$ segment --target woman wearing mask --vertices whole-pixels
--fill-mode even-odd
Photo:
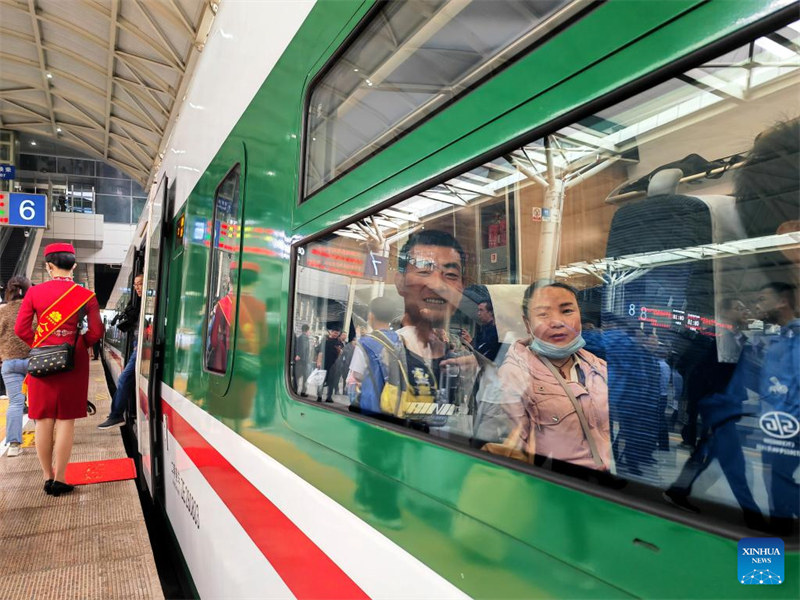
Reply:
[[[529,285],[523,300],[523,320],[531,337],[517,342],[510,350],[498,373],[508,402],[505,406],[515,426],[507,442],[530,459],[536,455],[602,471],[610,470],[612,463],[610,436],[606,362],[582,348],[585,344],[581,332],[581,317],[575,289],[560,283],[542,283]]]
[[[6,422],[6,441],[9,445],[8,456],[13,457],[20,455],[22,438],[22,423],[25,400],[25,396],[22,390],[22,384],[27,372],[29,346],[14,333],[14,327],[23,298],[32,284],[26,277],[17,276],[8,280],[5,295],[6,304],[0,306],[0,362],[2,362],[2,376],[9,398],[9,404]]]
[[[72,277],[75,266],[75,250],[71,244],[59,243],[49,245],[45,250],[46,269],[52,280],[31,288],[22,301],[14,332],[31,347],[53,346],[67,343],[74,346],[74,366],[72,370],[40,377],[28,377],[29,417],[36,420],[36,449],[45,479],[45,492],[55,496],[70,492],[74,488],[64,482],[66,468],[72,449],[75,419],[87,417],[87,405],[89,370],[89,359],[87,349],[103,336],[103,328],[98,303],[93,293],[73,282]],[[79,323],[84,313],[88,318],[88,331],[82,337],[79,333]],[[33,329],[34,316],[38,325]]]

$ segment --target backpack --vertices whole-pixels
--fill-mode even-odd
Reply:
[[[428,389],[429,393],[417,393],[408,376],[404,344],[401,337],[393,331],[376,331],[362,337],[358,342],[365,354],[367,361],[367,371],[361,386],[359,401],[361,411],[368,413],[380,413],[401,418],[412,417],[409,413],[415,409],[419,403],[430,404],[435,403],[435,390],[433,386]],[[435,385],[435,379],[431,371],[431,382]]]

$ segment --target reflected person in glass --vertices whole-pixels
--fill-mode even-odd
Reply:
[[[576,291],[566,284],[544,282],[530,285],[525,292],[523,302],[523,318],[530,338],[515,342],[499,371],[504,393],[515,402],[503,404],[516,425],[505,444],[514,445],[515,457],[530,460],[537,455],[601,471],[609,471],[612,467],[606,362],[582,348],[585,344],[581,332],[581,316]]]

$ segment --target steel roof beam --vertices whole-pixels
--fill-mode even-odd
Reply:
[[[178,66],[180,67],[181,71],[185,70],[185,65],[183,61],[165,33],[161,29],[157,23],[143,5],[140,0],[133,0],[134,3],[156,33],[163,45],[170,53]]]
[[[118,26],[122,29],[135,36],[142,42],[151,48],[155,53],[159,55],[167,61],[169,67],[174,70],[182,73],[185,67],[182,61],[176,61],[171,55],[169,51],[164,49],[160,44],[147,35],[143,33],[139,27],[130,21],[119,15],[118,20]]]
[[[78,53],[64,47],[43,39],[43,45],[46,52],[53,52],[67,56],[79,62],[85,66],[101,74],[105,74],[105,70],[101,68],[95,63],[87,59]],[[0,36],[14,37],[24,42],[30,43],[32,45],[36,44],[35,36],[1,27],[0,28]]]
[[[118,81],[120,87],[124,88],[131,97],[135,96],[146,103],[165,117],[169,117],[169,112],[160,100],[156,100],[157,96],[154,97],[153,93],[146,89],[143,90],[127,81],[127,80]]]
[[[135,108],[126,102],[123,102],[118,96],[117,100],[117,104],[139,117],[141,117],[150,124],[152,128],[160,134],[163,134],[163,130],[160,125],[156,122],[152,116],[136,97],[127,88],[123,87],[121,88],[139,109]]]
[[[105,112],[104,147],[104,158],[107,159],[109,152],[109,138],[113,105],[112,101],[114,85],[114,74],[115,54],[117,34],[117,19],[119,11],[119,0],[111,0],[111,9],[109,31],[109,38],[107,56],[106,83]]]
[[[151,158],[154,157],[157,151],[157,145],[151,141],[147,140],[143,140],[139,137],[133,134],[131,134],[125,126],[119,123],[117,123],[119,128],[128,138],[136,143],[146,151]]]

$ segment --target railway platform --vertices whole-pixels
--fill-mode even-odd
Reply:
[[[23,453],[16,457],[0,456],[0,598],[17,600],[46,598],[73,599],[161,599],[163,595],[134,480],[76,486],[73,493],[58,497],[47,496],[42,489],[42,477],[34,446],[33,421],[26,423]],[[71,463],[122,458],[126,456],[122,438],[116,431],[98,431],[97,426],[108,412],[110,401],[101,361],[91,361],[89,398],[97,407],[97,414],[77,421]]]

